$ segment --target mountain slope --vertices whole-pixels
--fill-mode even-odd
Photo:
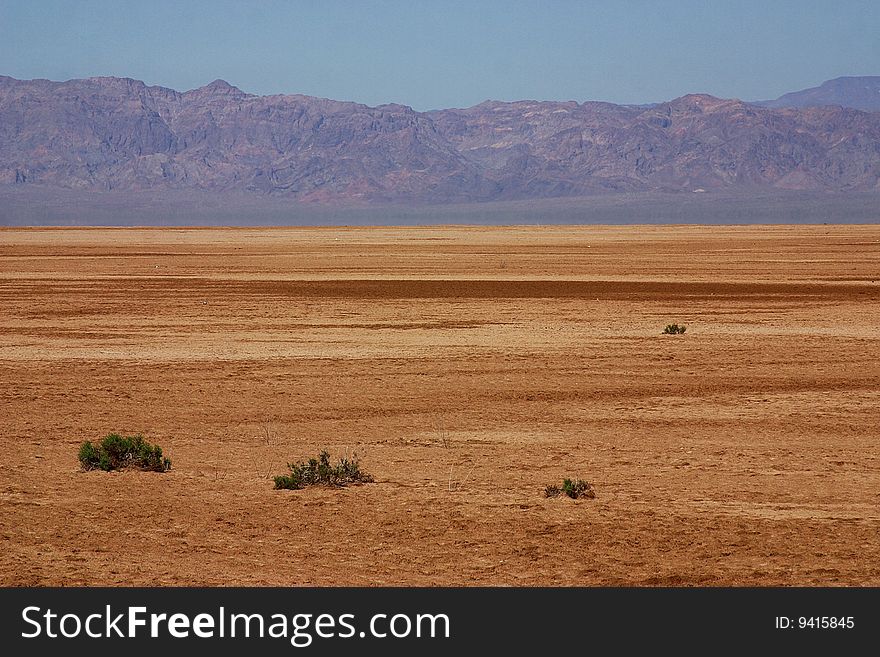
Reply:
[[[863,76],[859,77],[842,77],[827,81],[820,86],[786,94],[774,100],[768,101],[763,101],[757,104],[772,108],[799,108],[829,106],[833,105],[867,111],[880,111],[880,76]]]

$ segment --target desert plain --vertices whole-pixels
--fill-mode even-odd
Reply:
[[[880,585],[880,225],[634,226],[186,229],[0,229],[0,586],[134,585]],[[98,440],[110,432],[137,433],[162,446],[174,465],[167,473],[81,471],[76,454],[83,440]],[[337,489],[273,490],[272,476],[325,448],[335,456],[356,453],[376,483]],[[596,499],[545,498],[543,489],[569,476],[593,483]],[[687,325],[685,335],[661,335],[669,322]]]

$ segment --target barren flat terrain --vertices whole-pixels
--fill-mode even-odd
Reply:
[[[2,229],[0,237],[0,585],[880,585],[880,226],[797,226],[304,229]],[[78,446],[112,432],[142,433],[174,460],[168,473],[79,471]],[[376,483],[339,490],[273,491],[271,477],[325,447],[334,454],[357,452]],[[598,496],[594,500],[545,499],[543,488],[567,476],[590,480]],[[660,335],[669,322],[688,325],[684,336]]]

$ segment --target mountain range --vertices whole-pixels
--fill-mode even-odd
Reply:
[[[599,102],[488,101],[469,108],[419,112],[399,104],[372,106],[299,95],[253,96],[221,80],[183,93],[128,78],[94,78],[65,81],[19,80],[0,75],[0,188],[114,191],[196,190],[204,192],[234,191],[303,202],[336,203],[458,203],[572,197],[619,192],[700,192],[750,190],[879,191],[880,179],[880,77],[842,78],[771,101],[751,102],[694,94],[649,106],[630,106]]]

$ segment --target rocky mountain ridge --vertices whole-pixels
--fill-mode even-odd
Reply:
[[[446,203],[547,198],[634,191],[691,192],[740,189],[784,189],[822,191],[880,190],[880,113],[836,106],[779,108],[694,94],[646,108],[595,102],[488,101],[470,108],[420,112],[396,103],[376,107],[299,95],[255,96],[220,80],[184,93],[126,78],[93,78],[63,82],[40,80],[22,81],[0,76],[0,184],[95,190],[233,190],[314,202]]]

